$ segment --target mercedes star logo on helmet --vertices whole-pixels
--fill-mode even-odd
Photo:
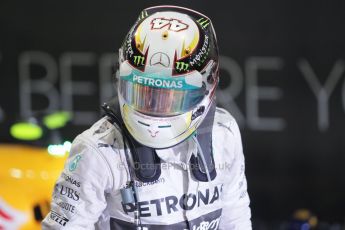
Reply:
[[[152,66],[157,65],[161,65],[165,67],[169,67],[170,63],[170,60],[168,55],[162,52],[158,52],[154,54],[153,54],[150,60],[150,65]]]

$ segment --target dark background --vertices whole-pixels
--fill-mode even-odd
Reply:
[[[23,94],[21,76],[28,76],[29,82],[45,77],[46,71],[40,62],[30,65],[29,74],[24,75],[21,64],[24,56],[39,52],[42,58],[50,58],[56,66],[57,81],[52,86],[61,93],[59,101],[51,109],[72,109],[61,91],[63,85],[60,80],[66,75],[61,66],[73,53],[89,59],[87,66],[75,66],[71,69],[74,82],[86,80],[92,83],[91,95],[73,95],[73,111],[98,111],[102,98],[99,93],[108,92],[99,81],[101,59],[106,54],[114,56],[125,35],[143,8],[154,5],[169,4],[190,7],[211,17],[216,30],[221,54],[221,77],[218,95],[219,104],[233,113],[241,126],[246,160],[246,169],[253,216],[254,220],[270,222],[287,220],[296,208],[309,208],[322,220],[330,223],[344,222],[345,212],[345,82],[345,1],[214,1],[89,1],[1,1],[0,7],[0,142],[13,142],[8,133],[8,126],[15,120],[32,114],[24,109],[28,96],[32,102],[32,111],[45,110],[49,103],[45,95],[38,93]],[[72,125],[63,134],[70,140],[97,119],[97,113],[90,116],[77,112]],[[254,87],[274,87],[279,91],[276,99],[269,95],[257,95]],[[281,119],[276,126],[265,123],[261,118]],[[316,93],[325,95],[325,100],[316,97]],[[269,93],[270,89],[259,88],[260,92]],[[109,78],[111,78],[111,68],[107,68]],[[251,84],[257,75],[257,84]],[[258,109],[253,110],[253,101]],[[328,89],[322,91],[318,86]]]

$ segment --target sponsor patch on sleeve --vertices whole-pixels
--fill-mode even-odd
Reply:
[[[51,220],[52,220],[61,225],[61,226],[65,226],[67,223],[68,221],[69,223],[69,219],[64,216],[63,215],[58,213],[54,211],[51,211],[50,216],[49,216]]]

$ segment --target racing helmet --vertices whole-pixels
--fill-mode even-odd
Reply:
[[[171,147],[183,141],[195,132],[207,114],[215,98],[215,92],[218,82],[219,71],[218,50],[215,32],[210,19],[205,15],[190,9],[174,6],[157,6],[143,10],[125,38],[119,52],[119,65],[117,73],[118,87],[118,94],[120,109],[125,126],[134,139],[143,145],[158,149]]]

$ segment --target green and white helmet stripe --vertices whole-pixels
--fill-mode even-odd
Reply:
[[[121,76],[121,80],[123,80],[142,85],[152,87],[168,89],[183,90],[196,90],[201,88],[202,84],[202,76],[198,73],[188,76],[178,76],[180,77],[165,76],[155,73],[149,74],[145,73],[141,73],[141,72],[133,69],[133,70],[130,74],[125,76]],[[195,76],[199,74],[201,76]]]

